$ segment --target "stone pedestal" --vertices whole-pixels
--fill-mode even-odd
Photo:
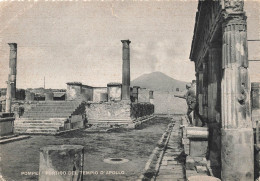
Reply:
[[[222,141],[221,139],[222,145],[221,157],[222,165],[222,179],[225,180],[238,180],[245,181],[254,180],[254,160],[253,133],[252,129],[248,129],[244,128],[245,129],[223,129],[221,130],[222,136]]]
[[[82,179],[83,174],[84,152],[84,147],[80,145],[52,145],[41,148],[40,153],[39,179],[39,181],[55,181],[53,180],[62,181],[78,181]]]
[[[191,156],[194,157],[205,157],[207,152],[208,146],[208,129],[203,127],[183,127],[183,135],[182,142],[184,146],[184,150],[186,154]]]
[[[13,134],[13,130],[14,122],[15,118],[13,117],[8,117],[4,118],[0,118],[0,136],[4,136],[6,135]]]

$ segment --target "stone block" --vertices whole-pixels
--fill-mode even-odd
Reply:
[[[198,166],[207,166],[207,162],[206,158],[198,157],[193,157],[194,161],[195,159],[195,164]]]
[[[197,171],[195,170],[186,170],[186,176],[187,178],[191,176],[198,175]]]
[[[227,180],[241,180],[246,181],[253,180],[254,178],[254,159],[253,146],[254,142],[253,133],[253,129],[251,128],[245,128],[241,129],[221,129],[221,133],[222,135],[221,140],[222,144],[221,153],[222,173],[221,171],[222,178],[225,178]]]
[[[197,171],[197,173],[204,174],[208,174],[208,170],[207,170],[206,166],[195,166],[195,167]]]
[[[191,157],[197,162],[201,162],[202,161],[204,157],[193,157],[195,156]]]
[[[192,140],[190,142],[190,155],[194,157],[205,157],[207,152],[208,146],[208,141]]]
[[[187,127],[186,130],[186,134],[188,138],[193,139],[207,139],[208,137],[208,128],[200,127]]]
[[[182,143],[183,145],[190,144],[190,140],[186,138],[182,138]]]
[[[68,181],[75,180],[81,180],[82,178],[81,172],[83,167],[84,159],[83,161],[84,155],[84,147],[80,145],[52,145],[41,148],[40,153],[39,177],[39,181],[58,180]]]
[[[0,118],[0,129],[1,133],[0,131],[0,136],[9,135],[7,134],[12,134],[13,132],[13,126],[15,118],[13,117],[14,118],[10,117],[12,118]]]
[[[190,153],[190,145],[184,145],[184,152],[189,155]]]
[[[192,175],[194,176],[189,176],[187,180],[188,181],[221,181],[221,180],[215,177],[203,175]]]
[[[194,170],[195,168],[195,163],[194,159],[190,158],[192,157],[187,157],[186,162],[186,170]]]

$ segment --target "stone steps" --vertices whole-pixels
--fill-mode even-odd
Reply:
[[[37,109],[37,111],[44,112],[42,113],[51,112],[60,112],[60,113],[73,111],[76,109],[72,108],[74,109],[64,109],[60,108],[62,109]],[[24,112],[27,113],[35,113],[36,110],[28,110],[30,111]]]
[[[25,132],[24,130],[18,131],[20,130],[16,131],[16,133],[29,134],[38,134],[43,135],[41,134],[45,135],[43,134],[50,135],[54,135],[58,133],[60,131],[56,129],[40,129],[35,128],[31,129],[27,129]]]
[[[99,120],[95,119],[89,119],[88,122],[88,124],[129,124],[133,123],[131,119],[110,119],[112,120],[108,119],[97,119]]]
[[[57,107],[59,106],[44,106],[46,107],[42,106],[38,106],[40,107],[34,107],[30,110],[28,111],[44,111],[57,110],[55,111],[64,110],[72,110],[76,108],[78,106],[69,106],[71,107],[66,106],[62,107],[63,106]]]
[[[81,101],[41,101],[43,102],[38,102],[37,105],[78,105],[76,104],[81,103]]]
[[[44,120],[52,118],[65,118],[70,116],[68,116],[60,115],[59,117],[58,115],[54,116],[43,115],[41,116],[27,116],[26,118],[30,120]]]
[[[65,120],[62,122],[59,121],[55,122],[55,120],[49,121],[41,121],[44,123],[42,123],[38,120],[36,120],[36,122],[29,120],[25,120],[27,121],[16,121],[18,122],[14,124],[14,132],[17,133],[21,133],[25,134],[34,133],[40,134],[42,133],[46,134],[50,133],[51,134],[55,134],[60,131],[63,131],[65,128]]]
[[[15,123],[17,124],[13,124],[17,127],[29,127],[27,126],[36,127],[60,127],[64,125],[61,123]]]
[[[33,117],[46,117],[50,118],[54,117],[52,118],[59,117],[63,117],[65,118],[70,116],[72,114],[70,113],[65,112],[67,113],[44,113],[40,112],[42,113],[28,113],[23,116],[24,118]]]
[[[58,133],[61,131],[70,130],[73,125],[74,124],[68,122],[67,120],[71,118],[71,117],[74,111],[78,109],[81,104],[81,102],[75,101],[48,101],[44,102],[41,102],[31,109],[25,112],[21,119],[15,120],[14,125],[14,132],[16,133],[29,134],[49,134],[53,135]]]
[[[29,120],[26,118],[27,119],[23,118],[21,118],[19,119],[14,121],[14,124],[23,123],[62,123],[66,121],[68,119],[64,118],[56,118],[56,119],[54,118],[46,120]]]

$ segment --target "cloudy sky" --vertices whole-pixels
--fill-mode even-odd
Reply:
[[[39,87],[43,87],[44,76],[46,80],[46,88],[66,88],[66,82],[73,81],[79,81],[85,84],[93,86],[105,86],[109,82],[121,82],[122,68],[122,44],[120,40],[125,39],[131,39],[131,78],[132,80],[145,73],[160,71],[176,79],[186,81],[191,81],[194,77],[194,63],[189,61],[189,56],[195,20],[195,15],[197,8],[197,1],[145,1],[104,1],[96,2],[92,1],[82,2],[47,2],[40,1],[36,2],[0,2],[0,82],[0,87],[6,87],[5,82],[8,76],[9,49],[8,42],[16,42],[18,45],[18,59],[17,88]],[[256,11],[258,14],[257,18],[253,18],[259,23],[259,14],[258,9],[251,10],[255,6],[250,6],[250,12],[249,17],[255,17]],[[257,34],[253,34],[252,39],[259,38],[259,29]],[[260,62],[256,62],[253,67],[259,66]],[[255,27],[255,24],[250,25]]]

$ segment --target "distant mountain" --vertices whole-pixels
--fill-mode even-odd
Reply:
[[[182,91],[186,89],[185,87],[186,87],[187,82],[180,81],[172,78],[168,76],[161,72],[153,72],[153,73],[141,75],[141,76],[131,81],[131,86],[139,86],[143,88],[160,91],[176,91],[177,88],[179,88],[179,91]]]

